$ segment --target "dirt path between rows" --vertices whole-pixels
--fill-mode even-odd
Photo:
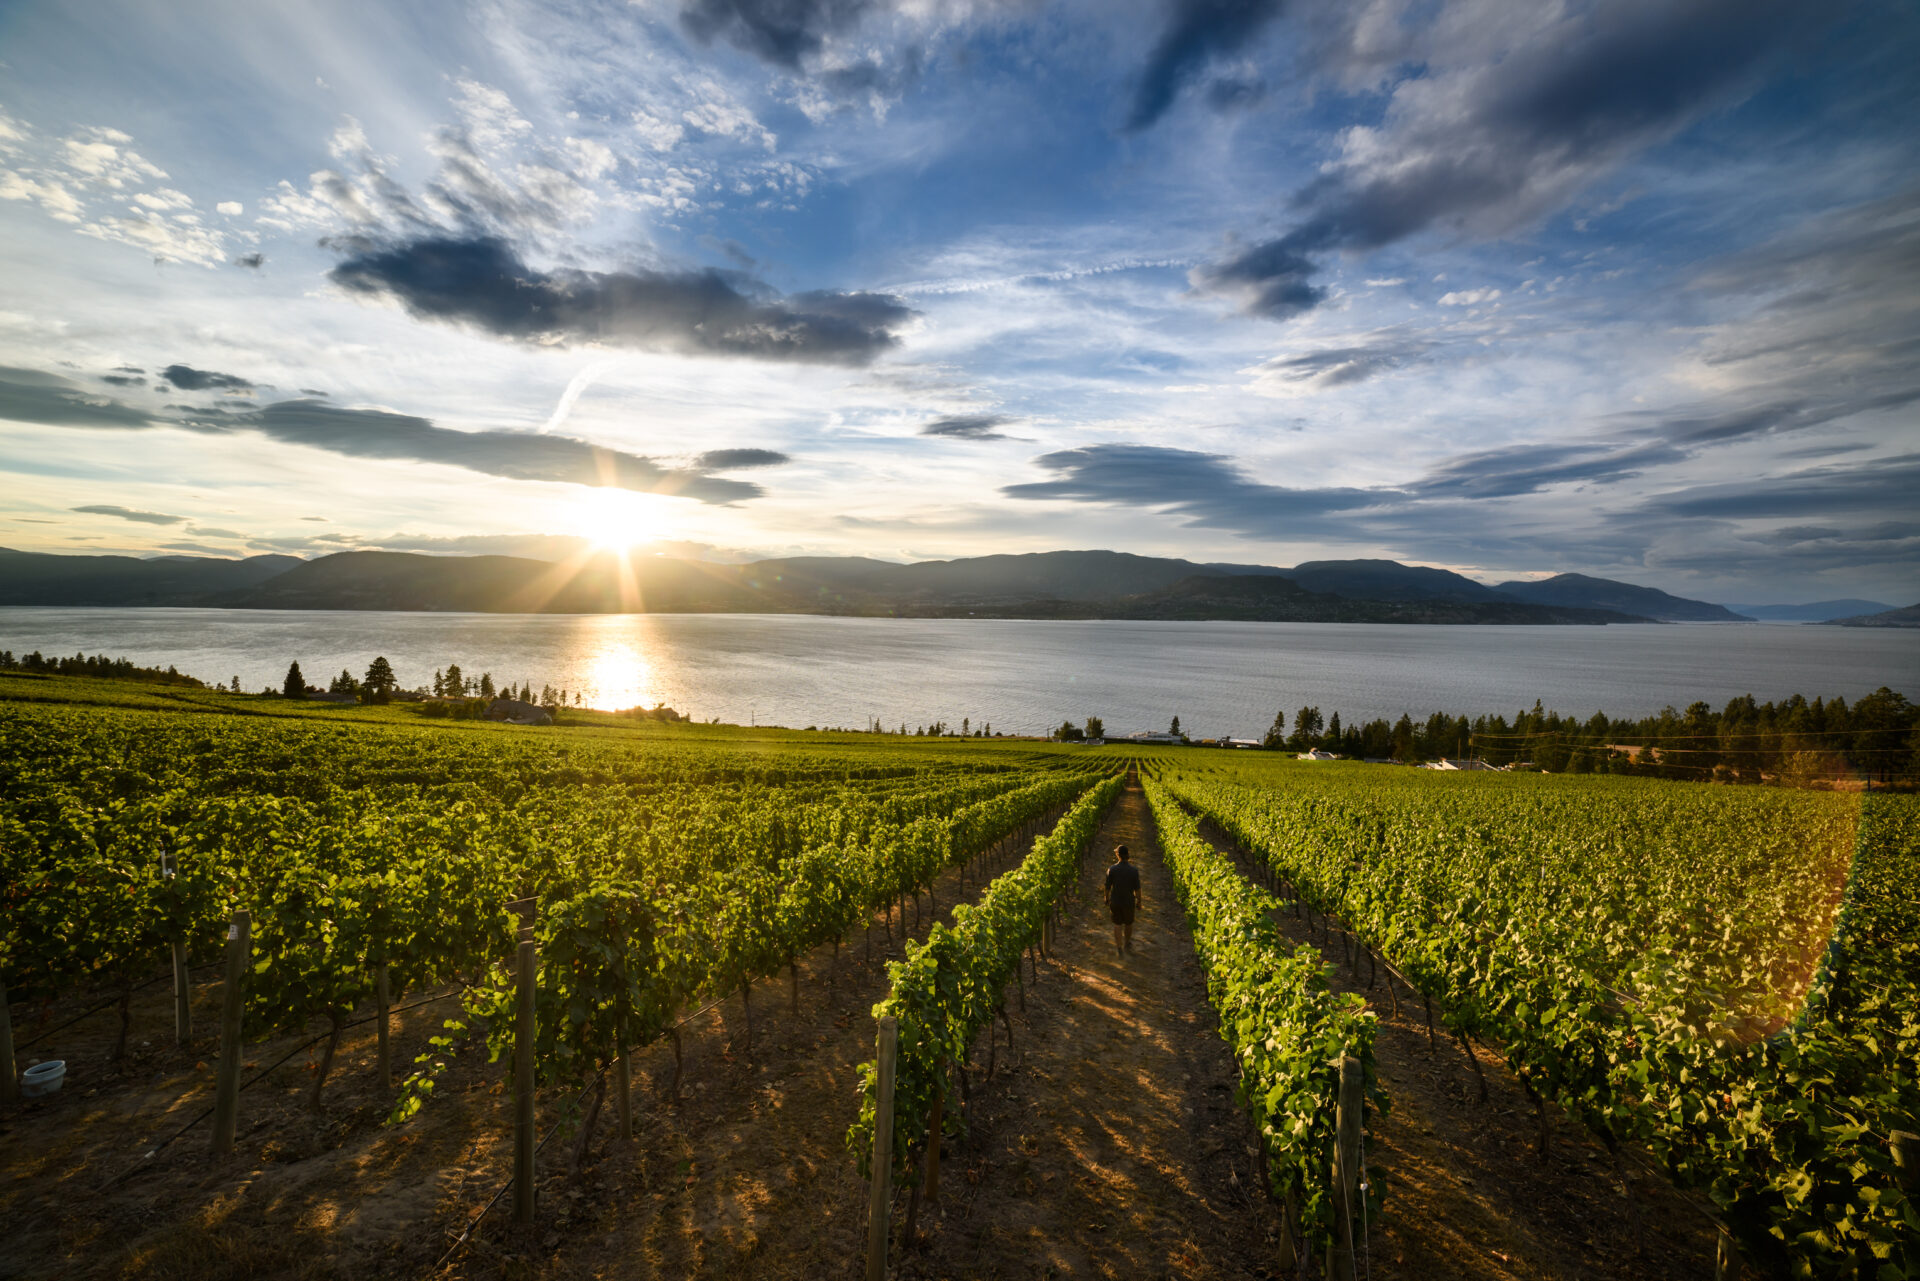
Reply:
[[[1164,865],[1144,795],[1135,787],[1124,792],[1103,823],[1077,893],[1020,1015],[1015,992],[1007,997],[1017,1035],[1011,1061],[1003,1047],[993,1086],[974,1089],[969,1135],[944,1160],[942,1204],[921,1214],[924,1245],[900,1255],[896,1275],[909,1278],[1239,1278],[1264,1276],[1274,1256],[1278,1217],[1259,1190],[1253,1128],[1233,1100],[1236,1066],[1216,1027],[1191,937]],[[1117,955],[1100,887],[1112,849],[1125,843],[1143,876],[1143,903],[1130,956]]]
[[[1340,931],[1316,928],[1311,917],[1282,910],[1273,919],[1288,942],[1318,947],[1335,990],[1361,994],[1379,1018],[1375,1047],[1378,1074],[1390,1097],[1389,1113],[1369,1120],[1368,1166],[1385,1171],[1385,1213],[1371,1228],[1371,1273],[1379,1281],[1419,1281],[1441,1277],[1477,1281],[1691,1281],[1714,1276],[1715,1231],[1701,1209],[1646,1163],[1623,1162],[1624,1186],[1600,1143],[1550,1105],[1549,1158],[1539,1159],[1536,1110],[1498,1053],[1477,1044],[1473,1047],[1489,1096],[1483,1104],[1473,1064],[1434,1011],[1437,1036],[1430,1042],[1421,998],[1400,986],[1397,1016],[1385,969],[1375,966],[1371,987],[1364,954],[1353,948],[1351,969]],[[1222,831],[1203,820],[1200,832],[1255,880],[1260,873]]]

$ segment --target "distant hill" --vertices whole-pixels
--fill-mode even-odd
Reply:
[[[1352,560],[1306,562],[1279,572],[1307,590],[1356,599],[1391,601],[1447,601],[1488,602],[1504,599],[1499,592],[1453,571],[1406,565],[1390,560],[1360,559]]]
[[[750,567],[762,577],[771,573],[790,589],[817,596],[824,589],[845,594],[863,594],[909,604],[1002,604],[1032,600],[1101,601],[1164,589],[1194,575],[1284,572],[1256,567],[1211,567],[1176,558],[1158,558],[1101,550],[987,556],[901,565],[853,558],[791,558],[756,562]]]
[[[81,556],[23,552],[0,547],[0,605],[83,606],[172,606],[202,603],[209,595],[254,587],[305,563],[295,556],[265,555],[241,559],[172,556],[147,559],[122,556]]]
[[[1576,573],[1564,573],[1544,580],[1532,581],[1515,580],[1499,584],[1495,590],[1506,596],[1537,604],[1612,610],[1673,622],[1741,622],[1753,620],[1719,605],[1677,597],[1660,590]]]
[[[1761,621],[1825,622],[1844,618],[1885,612],[1896,608],[1882,602],[1859,599],[1840,599],[1795,605],[1791,604],[1759,605],[1735,604],[1727,606],[1731,610]]]
[[[1911,606],[1892,609],[1872,614],[1829,620],[1829,625],[1884,628],[1920,628],[1920,603]]]
[[[511,556],[449,557],[400,552],[346,551],[306,561],[291,557],[142,559],[0,553],[0,604],[185,605],[256,609],[532,613],[811,613],[855,616],[1264,620],[1330,622],[1589,624],[1653,621],[1647,612],[1577,602],[1520,600],[1455,573],[1382,560],[1311,562],[1291,570],[1086,550],[978,557],[904,565],[864,558],[794,557],[731,565],[607,552],[563,563]],[[1677,598],[1647,593],[1668,608]],[[1586,579],[1631,593],[1645,590]]]
[[[1286,576],[1244,575],[1231,577],[1197,576],[1181,581],[1165,591],[1112,602],[1101,616],[1130,619],[1200,619],[1262,621],[1433,624],[1576,624],[1643,623],[1649,620],[1612,611],[1553,607],[1513,601],[1409,600],[1366,600],[1308,591]]]

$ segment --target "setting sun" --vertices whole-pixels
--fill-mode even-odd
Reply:
[[[663,516],[656,498],[622,489],[608,487],[585,491],[573,505],[571,515],[577,531],[598,549],[625,550],[659,539],[663,532]]]

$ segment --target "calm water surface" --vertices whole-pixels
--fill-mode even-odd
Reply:
[[[253,690],[278,684],[295,659],[310,683],[322,685],[344,667],[361,676],[376,654],[388,657],[404,686],[428,685],[436,669],[457,662],[465,672],[583,692],[591,706],[618,707],[664,702],[696,718],[803,726],[917,725],[966,717],[1008,732],[1039,732],[1067,718],[1103,717],[1110,733],[1164,728],[1174,714],[1191,734],[1258,736],[1278,711],[1311,703],[1345,718],[1512,710],[1537,698],[1565,713],[1631,715],[1751,693],[1764,700],[1797,692],[1853,699],[1884,684],[1920,698],[1920,633],[1780,624],[1581,627],[1403,626],[1280,623],[846,619],[802,616],[678,615],[513,615],[158,609],[0,608],[0,650],[119,655]]]

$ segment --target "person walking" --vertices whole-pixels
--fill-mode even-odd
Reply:
[[[1114,849],[1114,861],[1106,873],[1104,897],[1111,910],[1117,955],[1123,955],[1132,951],[1131,937],[1136,913],[1141,900],[1141,877],[1137,868],[1132,865],[1127,847],[1121,844]]]

